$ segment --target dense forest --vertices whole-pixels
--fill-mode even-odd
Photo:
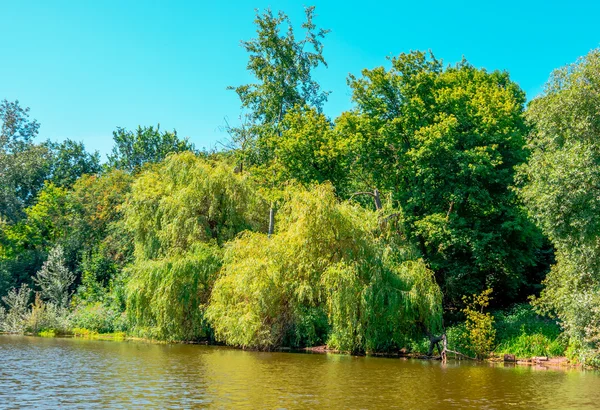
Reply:
[[[170,341],[206,341],[256,349],[294,348],[327,345],[330,349],[356,353],[411,351],[424,353],[445,334],[451,348],[481,358],[492,354],[561,355],[591,365],[600,363],[600,144],[600,50],[594,50],[576,62],[553,72],[542,94],[530,100],[506,72],[476,68],[466,60],[447,65],[429,52],[402,53],[374,69],[366,69],[347,78],[354,108],[332,119],[322,112],[328,94],[313,78],[314,69],[326,65],[324,49],[328,32],[315,24],[312,6],[298,30],[283,13],[262,12],[256,14],[257,37],[241,43],[249,55],[247,68],[256,83],[229,87],[241,100],[240,121],[229,125],[227,150],[201,151],[175,133],[151,126],[113,131],[114,147],[105,161],[76,141],[40,142],[40,125],[17,100],[0,103],[0,331],[49,335],[123,332],[130,336]]]

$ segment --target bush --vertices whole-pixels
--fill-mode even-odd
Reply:
[[[493,326],[494,319],[489,312],[483,313],[483,309],[487,307],[491,298],[492,289],[487,289],[478,295],[474,295],[470,298],[464,296],[462,300],[466,303],[466,307],[462,310],[466,317],[465,328],[467,333],[468,345],[469,349],[474,352],[478,359],[483,359],[488,357],[494,345],[495,334],[495,330]]]
[[[71,328],[71,324],[69,312],[67,308],[60,306],[58,306],[50,302],[46,303],[43,302],[39,293],[36,293],[35,301],[28,316],[25,329],[29,333],[36,334],[51,332],[55,334],[68,334]]]
[[[72,327],[87,329],[93,332],[104,333],[111,333],[117,331],[123,331],[126,327],[126,321],[123,313],[117,310],[106,306],[99,302],[88,304],[83,304],[76,307],[71,315]]]
[[[1,298],[7,307],[6,311],[3,308],[2,321],[0,321],[0,331],[21,334],[26,332],[27,324],[30,314],[28,307],[29,301],[31,297],[31,291],[27,285],[23,284],[20,289],[14,288],[5,296]]]

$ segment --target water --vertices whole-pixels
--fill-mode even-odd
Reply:
[[[49,408],[191,408],[255,408],[432,409],[458,408],[497,409],[600,409],[600,373],[577,370],[551,370],[460,362],[439,363],[427,361],[335,355],[251,352],[219,347],[188,345],[159,345],[136,342],[120,342],[0,336],[0,408],[38,407]]]

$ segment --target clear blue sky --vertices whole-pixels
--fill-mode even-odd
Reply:
[[[78,0],[68,1],[0,0],[0,98],[18,99],[41,124],[41,138],[58,141],[67,138],[83,141],[88,149],[106,154],[112,145],[112,131],[118,126],[130,128],[160,123],[163,129],[177,129],[180,136],[188,136],[199,148],[212,146],[228,137],[221,129],[225,116],[234,123],[239,113],[239,102],[234,92],[225,90],[226,86],[246,83],[252,80],[245,70],[247,57],[239,42],[254,37],[254,9],[268,7],[288,13],[297,26],[302,22],[304,5],[316,5],[317,25],[333,30],[326,40],[324,54],[330,66],[315,73],[323,88],[332,92],[324,110],[332,117],[351,107],[346,78],[348,74],[385,64],[385,57],[416,49],[431,50],[447,63],[456,63],[463,55],[475,66],[509,71],[531,99],[540,92],[551,71],[600,46],[600,1],[370,1],[315,1],[307,3],[288,1],[176,1]]]

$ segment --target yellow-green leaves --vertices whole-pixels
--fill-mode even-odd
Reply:
[[[260,233],[248,233],[236,239],[227,247],[222,271],[214,286],[207,314],[219,340],[239,346],[269,349],[283,345],[303,346],[326,342],[332,348],[349,351],[384,351],[403,346],[422,324],[435,331],[439,329],[441,314],[441,294],[432,274],[421,261],[404,261],[400,255],[402,251],[378,236],[379,222],[377,213],[337,200],[330,184],[324,184],[308,190],[288,189],[284,205],[278,214],[275,234],[270,237]]]
[[[480,359],[486,358],[490,353],[494,347],[495,335],[495,330],[493,326],[494,319],[488,311],[484,313],[484,309],[488,307],[492,292],[491,287],[477,295],[470,297],[463,297],[466,306],[462,311],[466,317],[465,325],[467,330],[468,346],[476,355]]]

